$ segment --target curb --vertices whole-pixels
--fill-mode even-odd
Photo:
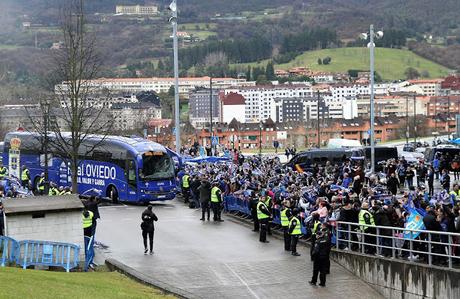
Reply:
[[[193,298],[200,298],[195,295],[190,293],[186,291],[175,287],[146,275],[124,264],[113,258],[105,259],[105,263],[111,271],[117,271],[143,284],[154,287],[159,289],[167,294],[171,294],[180,298],[186,298],[184,299]]]

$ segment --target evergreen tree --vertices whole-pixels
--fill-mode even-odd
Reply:
[[[267,65],[266,67],[265,74],[267,80],[272,80],[276,79],[274,68],[273,62],[271,60]]]
[[[247,68],[246,74],[246,78],[247,80],[251,80],[251,68],[249,65]]]

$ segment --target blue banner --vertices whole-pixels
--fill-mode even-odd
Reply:
[[[413,209],[409,209],[410,214],[405,226],[406,229],[415,230],[424,230],[425,228],[422,215],[412,208]],[[413,239],[417,238],[420,234],[420,232],[416,232],[404,231],[404,239]]]

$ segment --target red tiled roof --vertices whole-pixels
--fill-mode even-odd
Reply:
[[[244,105],[245,103],[245,98],[241,95],[237,93],[229,93],[229,94],[223,97],[222,99],[223,105]]]

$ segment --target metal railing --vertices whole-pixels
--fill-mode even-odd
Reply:
[[[412,262],[425,263],[429,265],[447,266],[452,269],[456,265],[460,268],[460,234],[425,230],[408,229],[399,227],[377,226],[346,222],[336,221],[335,229],[336,241],[335,247],[339,250],[349,250],[358,251],[364,254],[374,254],[380,256],[395,258],[405,258]]]

